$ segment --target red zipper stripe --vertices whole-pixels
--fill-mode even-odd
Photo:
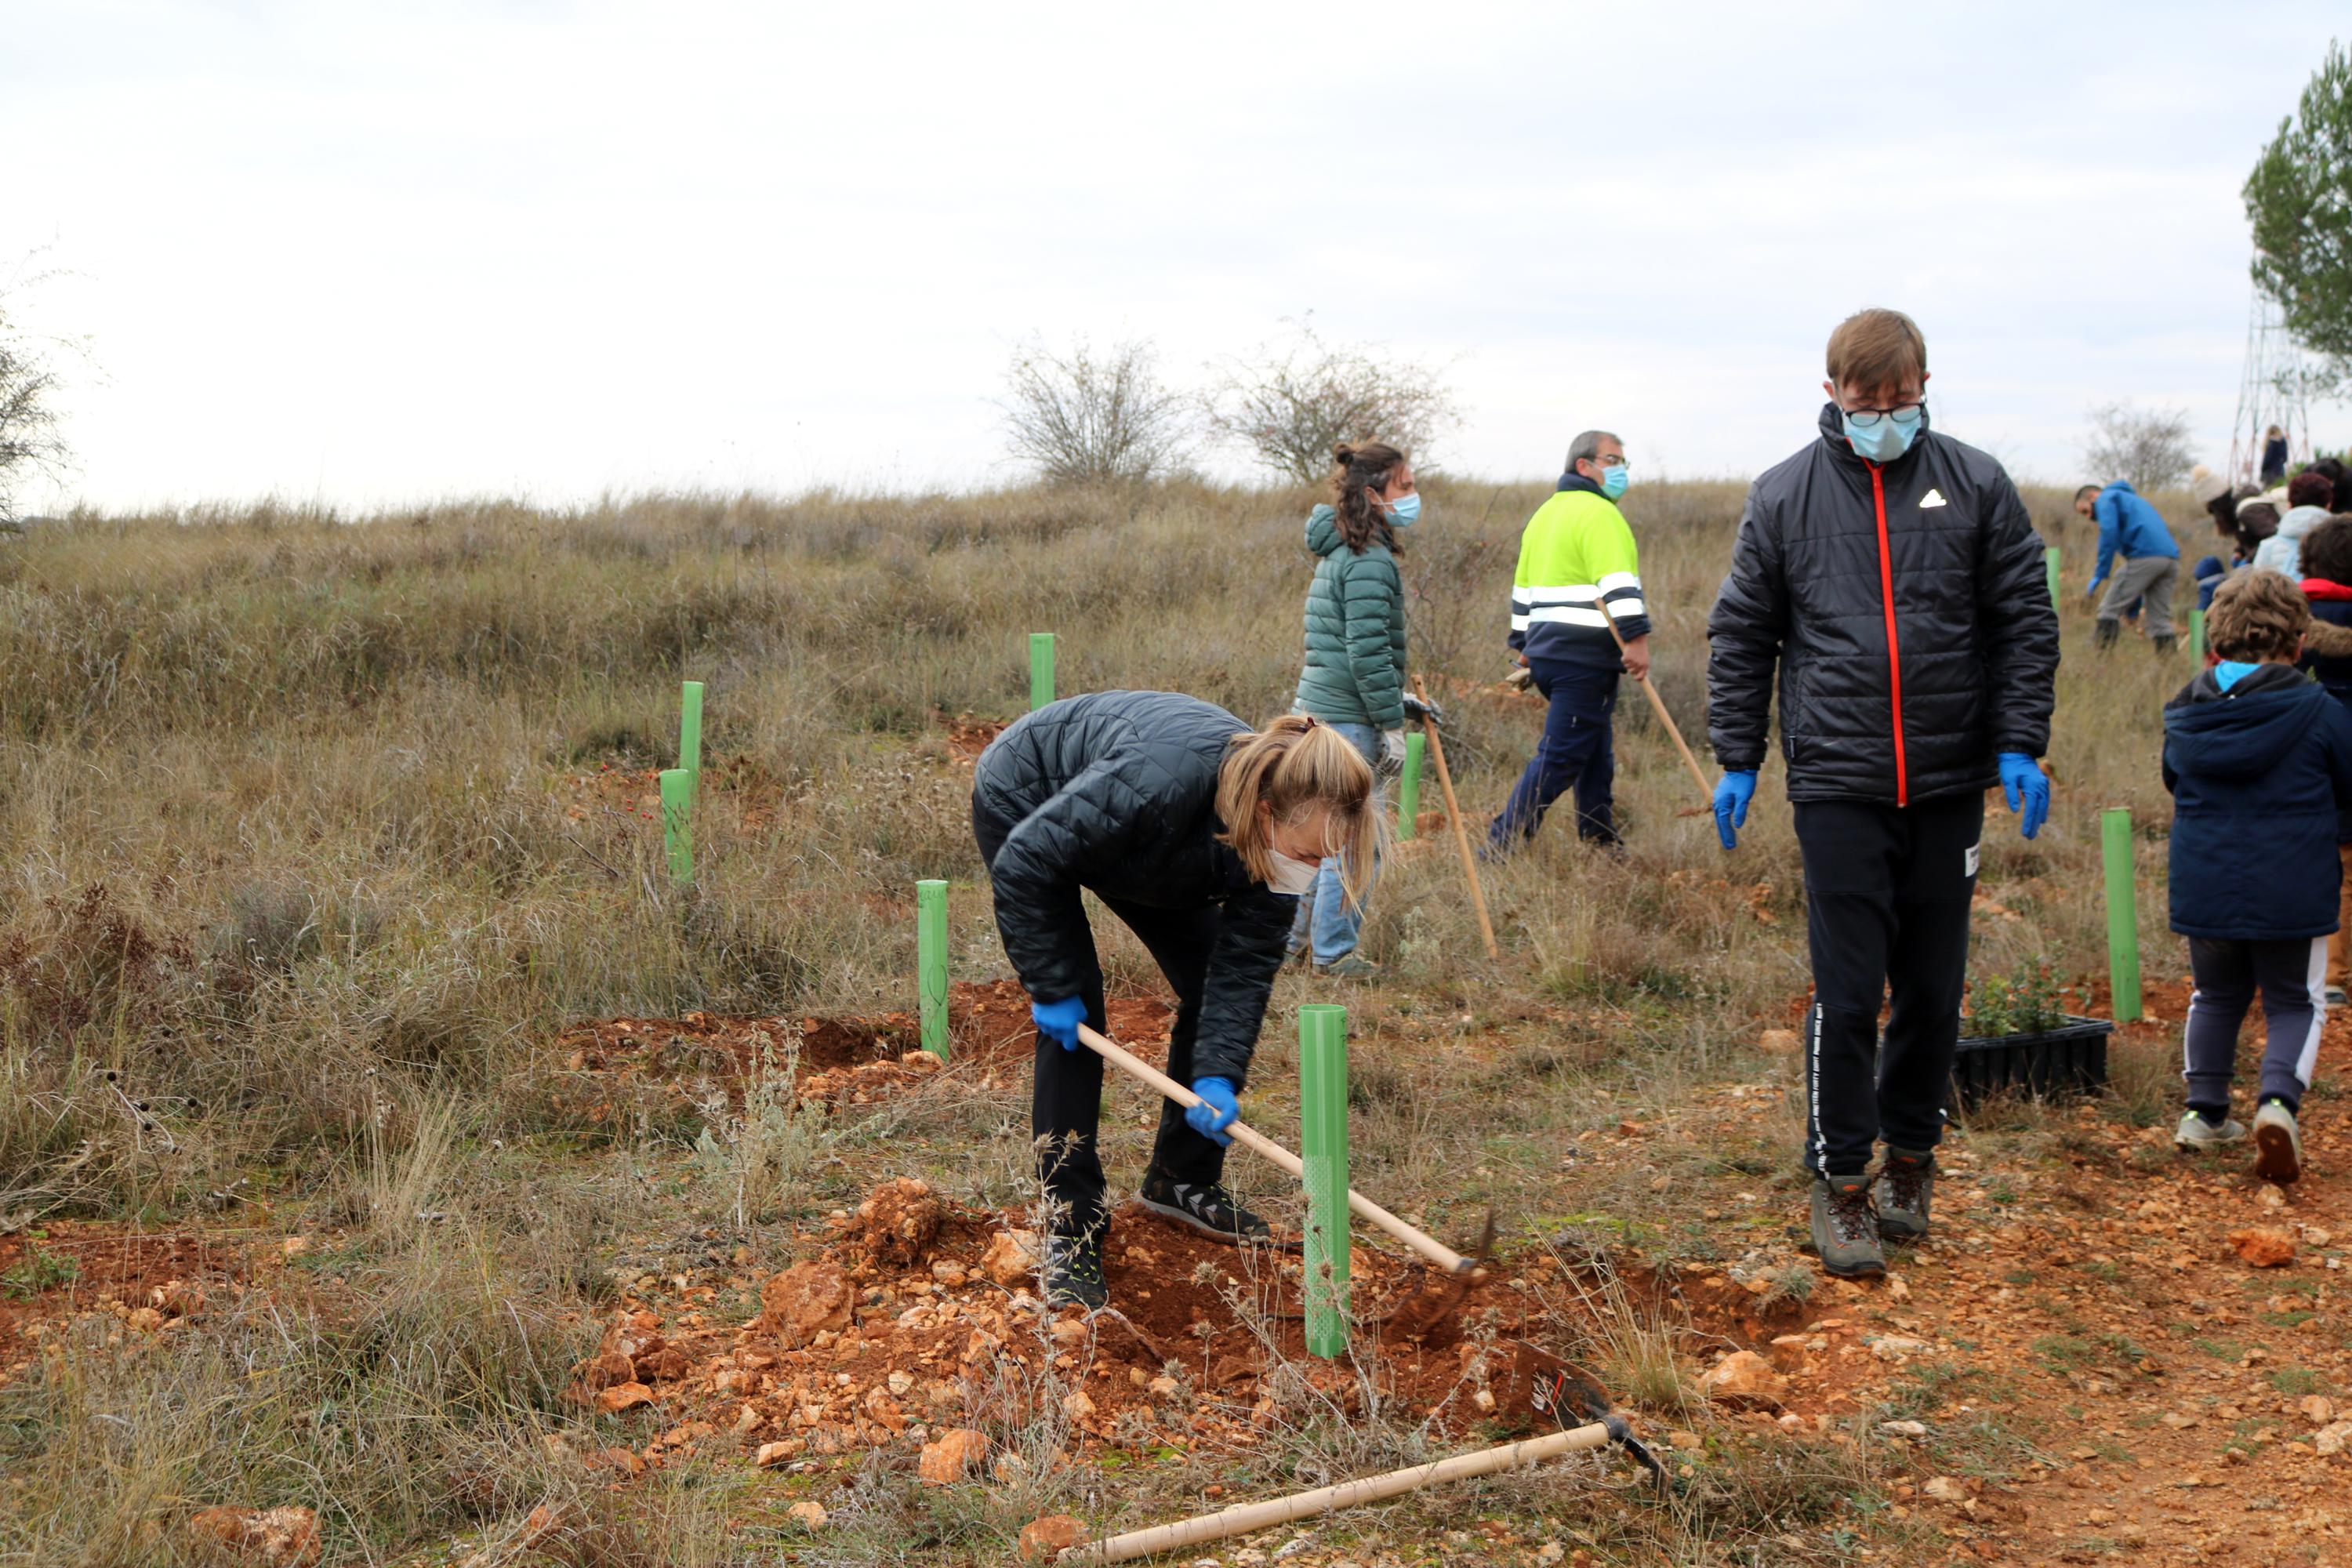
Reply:
[[[1898,806],[1907,806],[1907,769],[1905,746],[1899,649],[1883,470],[1878,464],[1868,464],[1873,485],[1892,700],[1893,740],[1896,775]]]

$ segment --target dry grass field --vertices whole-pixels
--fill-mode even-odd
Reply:
[[[1382,979],[1349,986],[1285,972],[1244,1114],[1295,1138],[1297,1007],[1349,1005],[1355,1185],[1458,1241],[1496,1210],[1504,1250],[1457,1346],[1394,1346],[1370,1326],[1336,1368],[1299,1355],[1277,1265],[1200,1258],[1137,1221],[1112,1279],[1150,1355],[1100,1324],[1060,1331],[976,1261],[989,1235],[1029,1212],[1026,1050],[966,816],[972,741],[1026,706],[1026,633],[1058,633],[1060,689],[1173,688],[1260,719],[1286,709],[1297,666],[1306,493],[1181,485],[1121,493],[652,498],[562,512],[481,503],[347,519],[286,509],[70,520],[0,548],[0,1563],[104,1567],[210,1561],[192,1518],[209,1506],[312,1509],[328,1563],[996,1563],[1042,1513],[1127,1529],[1493,1440],[1476,1398],[1496,1343],[1538,1340],[1591,1368],[1685,1478],[1661,1500],[1620,1464],[1575,1462],[1188,1553],[1223,1563],[1822,1563],[1871,1561],[2345,1561],[2342,1460],[2324,1439],[2352,1382],[2336,1241],[2349,1241],[2342,1106],[2326,1082],[2309,1108],[2316,1173],[2279,1213],[2232,1168],[2191,1169],[2169,1152],[2181,949],[2165,930],[2158,704],[2188,673],[2136,641],[2097,657],[2081,593],[2091,542],[2056,488],[2028,499],[2068,561],[2053,817],[2036,844],[1989,820],[1974,973],[2045,960],[2091,1012],[2106,1005],[2098,809],[2133,807],[2152,1023],[2118,1039],[2110,1094],[2088,1108],[2002,1104],[1955,1135],[1944,1235],[1873,1290],[1825,1282],[1803,1252],[1794,1059],[1769,1047],[1806,989],[1801,873],[1774,764],[1738,851],[1725,855],[1688,775],[1633,691],[1620,702],[1621,860],[1580,852],[1561,820],[1489,881],[1503,956],[1485,959],[1449,843],[1426,835],[1387,870],[1366,933]],[[1416,664],[1443,702],[1465,811],[1483,823],[1528,755],[1540,707],[1497,689],[1516,535],[1540,489],[1435,479],[1406,563]],[[1741,486],[1663,482],[1632,490],[1664,697],[1703,746],[1704,618],[1728,555]],[[914,1004],[914,882],[949,879],[959,1049],[944,1073],[898,1063]],[[673,762],[680,678],[706,682],[706,764],[693,888],[665,877],[650,772]],[[781,1270],[858,1257],[854,1329],[790,1354],[747,1328]],[[903,1258],[858,1241],[867,1196],[898,1178],[926,1183],[937,1234]],[[1698,1377],[1737,1348],[1769,1351],[1786,1383],[1767,1398],[1709,1401]],[[1148,1032],[1158,975],[1115,925],[1102,938],[1122,1017]],[[1139,1171],[1151,1106],[1116,1084],[1105,1121],[1114,1180]],[[983,1432],[991,1458],[934,1485],[918,1458],[948,1429]],[[2257,1273],[2224,1240],[2250,1224],[2286,1227],[2299,1256]],[[595,1377],[616,1338],[659,1330],[676,1364]],[[1234,1184],[1291,1221],[1297,1193],[1238,1153]],[[595,1393],[644,1375],[652,1402],[607,1412]],[[1359,1240],[1366,1297],[1400,1273]]]

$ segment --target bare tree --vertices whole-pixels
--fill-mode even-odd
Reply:
[[[1209,428],[1218,438],[1248,450],[1264,466],[1302,481],[1313,481],[1330,471],[1332,447],[1341,440],[1381,439],[1418,459],[1433,440],[1459,425],[1460,413],[1438,370],[1406,360],[1378,355],[1369,348],[1328,345],[1303,319],[1289,339],[1263,345],[1248,360],[1228,360],[1223,374],[1202,399]]]
[[[2190,421],[2185,410],[2171,408],[2142,411],[2126,403],[2105,405],[2090,412],[2093,434],[2083,453],[2091,479],[2103,483],[2122,479],[2143,495],[2185,481],[2194,460]]]
[[[60,435],[53,401],[58,379],[38,346],[13,327],[4,310],[0,312],[0,526],[16,526],[16,497],[18,485],[36,472],[56,473],[65,465],[69,452]]]
[[[1016,352],[1007,374],[1007,400],[1001,405],[1013,456],[1035,466],[1049,483],[1135,483],[1163,474],[1181,461],[1189,432],[1190,403],[1160,383],[1149,342],[1125,342],[1098,355],[1083,338],[1066,354],[1056,355],[1034,342]]]

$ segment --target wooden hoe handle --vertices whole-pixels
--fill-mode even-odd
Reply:
[[[1712,805],[1713,790],[1660,695],[1645,676],[1633,677],[1643,689],[1656,715],[1662,722],[1689,770],[1701,793]],[[1626,649],[1626,646],[1604,604],[1601,617],[1622,655]]]
[[[1423,723],[1445,802],[1451,826],[1472,895],[1474,907],[1485,946],[1490,960],[1499,959],[1499,951],[1485,900],[1476,865],[1452,782],[1438,726],[1424,717]],[[1418,677],[1413,679],[1414,695],[1426,706],[1426,694]]]
[[[1350,1188],[1348,1196],[1349,1209],[1355,1215],[1396,1239],[1451,1275],[1469,1273],[1474,1263]],[[1187,1109],[1202,1103],[1198,1095],[1140,1058],[1082,1023],[1077,1031],[1081,1042],[1116,1067]],[[1223,1130],[1229,1136],[1297,1179],[1304,1179],[1304,1164],[1297,1155],[1236,1119]]]

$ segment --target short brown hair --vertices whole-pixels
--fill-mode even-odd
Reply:
[[[2283,574],[2264,567],[2238,572],[2223,582],[2215,594],[2206,618],[2211,649],[2223,658],[2250,662],[2294,656],[2312,621],[2308,603],[2294,584]]]
[[[2315,506],[2326,507],[2332,504],[2335,485],[2329,476],[2306,469],[2290,480],[2287,489],[2287,498],[2291,507]]]
[[[1834,330],[1827,342],[1826,362],[1828,376],[1836,386],[1853,386],[1866,393],[1896,390],[1926,376],[1927,360],[1924,337],[1915,321],[1902,311],[1883,308],[1869,308],[1850,316]]]

